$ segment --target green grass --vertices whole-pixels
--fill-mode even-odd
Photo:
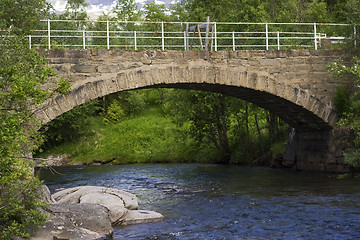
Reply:
[[[197,157],[198,153],[195,141],[189,137],[179,133],[181,129],[168,119],[160,115],[155,109],[148,111],[141,116],[126,119],[116,124],[104,124],[102,117],[93,117],[86,129],[87,134],[76,141],[64,143],[40,154],[41,158],[51,155],[58,155],[65,154],[70,155],[73,163],[83,163],[88,164],[95,161],[104,162],[112,162],[116,164],[135,163],[179,162],[191,162],[195,159],[202,159]]]

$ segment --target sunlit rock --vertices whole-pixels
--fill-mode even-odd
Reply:
[[[108,209],[111,222],[114,225],[126,225],[161,221],[164,217],[160,214],[155,212],[142,210],[138,211],[138,201],[136,196],[130,193],[120,190],[111,188],[92,186],[81,186],[63,190],[51,195],[57,203],[64,204],[91,203],[100,205]]]

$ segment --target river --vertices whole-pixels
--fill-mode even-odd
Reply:
[[[51,192],[59,188],[66,188],[83,185],[95,185],[116,188],[131,192],[139,197],[139,208],[156,211],[165,216],[164,222],[115,227],[114,239],[147,239],[152,240],[187,239],[227,239],[231,240],[240,239],[360,239],[360,179],[352,179],[340,180],[336,179],[336,175],[312,172],[298,172],[281,169],[261,168],[254,168],[239,166],[229,166],[209,164],[146,164],[136,165],[61,167],[54,168],[63,175],[52,174],[49,170],[41,169],[40,176],[48,186]]]

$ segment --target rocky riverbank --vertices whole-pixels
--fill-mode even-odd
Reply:
[[[62,190],[51,195],[47,188],[44,189],[47,193],[47,198],[51,205],[46,209],[46,213],[49,217],[47,222],[41,228],[31,239],[35,240],[54,239],[82,239],[86,240],[95,239],[102,239],[111,238],[113,233],[113,225],[126,225],[161,221],[164,217],[160,214],[152,211],[138,210],[138,201],[136,196],[130,193],[121,190],[110,188],[91,186],[82,186],[73,188]]]

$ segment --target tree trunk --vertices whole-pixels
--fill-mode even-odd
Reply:
[[[263,143],[260,130],[259,127],[257,118],[257,114],[254,114],[256,127],[257,129],[259,141],[262,151],[263,154],[265,154],[264,146]]]
[[[248,104],[246,103],[245,111],[245,115],[246,129],[246,146],[248,146],[250,142],[250,136],[249,125],[248,108]]]

